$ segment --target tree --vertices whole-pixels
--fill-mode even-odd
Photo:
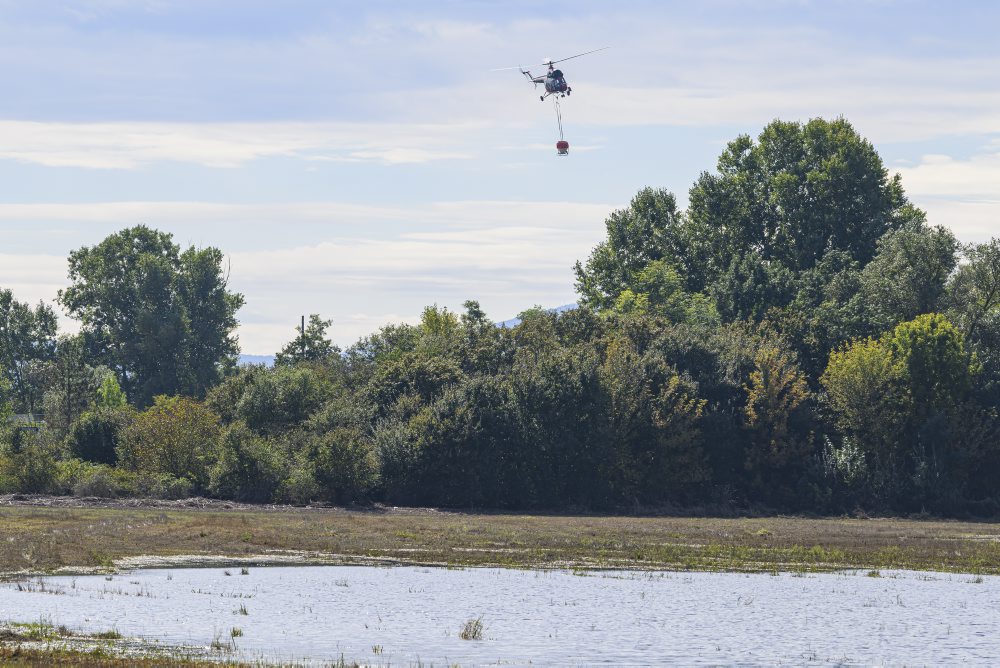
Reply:
[[[207,405],[227,422],[241,421],[257,434],[267,435],[285,432],[298,426],[323,405],[331,393],[331,385],[319,370],[311,366],[277,366],[272,369],[257,367],[244,368],[211,390],[206,399]]]
[[[908,501],[936,501],[948,487],[957,488],[959,482],[953,479],[959,461],[971,451],[982,448],[969,426],[969,393],[978,367],[966,356],[962,334],[943,316],[932,312],[900,324],[879,338],[857,341],[834,353],[822,380],[835,423],[845,437],[865,454],[878,492],[884,497],[905,492]],[[984,434],[991,433],[988,424],[975,429]]]
[[[122,431],[135,420],[135,410],[125,405],[116,407],[99,407],[83,414],[71,426],[67,439],[67,444],[73,456],[85,461],[113,465],[117,464],[117,451]]]
[[[984,244],[970,244],[963,249],[967,263],[961,267],[949,286],[951,301],[960,312],[959,323],[965,332],[967,340],[976,341],[979,329],[987,319],[995,315],[1000,305],[1000,239],[994,238]]]
[[[633,288],[627,288],[618,295],[613,306],[615,310],[621,313],[655,314],[663,317],[672,322],[684,322],[711,326],[718,323],[719,316],[712,299],[701,293],[692,294],[686,291],[683,279],[675,269],[661,259],[652,261],[639,271],[632,281]]]
[[[309,361],[320,361],[339,354],[341,350],[325,335],[332,322],[331,320],[322,320],[318,314],[311,314],[308,323],[303,330],[299,330],[299,334],[296,338],[285,345],[275,358],[275,365],[282,366],[293,366],[298,363]]]
[[[72,424],[84,413],[91,408],[97,398],[99,389],[103,380],[110,372],[106,367],[96,368],[90,365],[85,342],[81,335],[59,337],[57,342],[56,353],[52,362],[46,365],[43,376],[45,390],[43,402],[47,427],[61,437],[66,435]]]
[[[795,272],[810,268],[830,249],[842,250],[863,265],[873,257],[877,240],[889,230],[901,227],[906,221],[922,218],[922,214],[907,203],[899,176],[890,178],[873,146],[860,136],[846,120],[813,119],[807,123],[774,121],[765,128],[756,142],[744,134],[731,142],[720,157],[717,174],[703,173],[691,189],[688,215],[692,226],[703,234],[710,251],[710,264],[718,275],[737,257],[749,251],[756,251],[765,263],[776,262]]]
[[[946,303],[948,317],[963,331],[968,355],[975,354],[983,369],[980,380],[978,390],[987,405],[1000,406],[1000,239],[995,238],[984,244],[971,244],[963,249],[965,261],[954,273],[947,289]]]
[[[972,378],[976,371],[975,363],[971,364],[965,352],[963,335],[945,316],[935,313],[928,313],[896,326],[892,332],[884,337],[884,344],[892,356],[903,364],[908,391],[916,409],[924,415],[930,412],[944,410],[964,400],[971,387]]]
[[[861,271],[861,298],[871,316],[871,321],[880,329],[884,330],[900,322],[910,320],[921,314],[939,310],[949,277],[957,264],[959,245],[953,234],[944,227],[929,227],[920,222],[912,222],[904,227],[887,232],[879,241],[876,255]]]
[[[778,491],[784,491],[786,497],[804,469],[813,446],[812,422],[810,408],[811,395],[806,378],[789,352],[776,345],[771,345],[760,349],[755,357],[755,367],[746,386],[747,402],[745,409],[745,424],[751,435],[751,446],[747,456],[746,467],[759,491],[770,498],[780,498]]]
[[[831,354],[828,366],[821,380],[826,393],[826,401],[831,411],[833,423],[850,444],[858,448],[863,454],[874,485],[874,492],[884,500],[899,479],[902,466],[900,450],[911,408],[911,399],[906,390],[905,365],[879,340],[870,338],[856,341]]]
[[[224,370],[234,364],[238,348],[233,332],[237,324],[235,314],[243,303],[242,295],[228,291],[221,252],[213,248],[197,249],[192,247],[182,253],[170,235],[140,225],[111,235],[96,246],[80,248],[69,255],[70,286],[59,293],[59,301],[72,316],[81,320],[82,331],[93,358],[113,370],[126,393],[140,406],[149,405],[155,395],[181,393],[200,396],[221,377]]]
[[[623,291],[633,286],[634,277],[651,262],[664,259],[682,275],[687,267],[685,260],[688,256],[683,236],[682,216],[677,207],[674,195],[665,190],[645,188],[636,195],[627,208],[615,211],[606,219],[607,239],[595,247],[585,265],[577,262],[574,269],[576,276],[576,287],[583,303],[598,309],[609,308]]]
[[[241,422],[236,422],[225,430],[220,440],[219,456],[212,468],[209,488],[212,494],[222,498],[261,503],[271,501],[287,468],[283,452],[273,444],[251,431]]]
[[[10,290],[0,289],[0,374],[10,382],[15,410],[32,413],[41,409],[44,387],[39,381],[38,371],[39,367],[52,360],[55,355],[57,324],[56,316],[52,308],[42,303],[33,308],[28,304],[17,301]]]
[[[125,393],[123,392],[114,375],[109,373],[104,378],[97,392],[97,396],[96,405],[101,408],[120,408],[127,405],[127,399]]]
[[[11,400],[11,391],[10,382],[5,378],[0,375],[0,435],[2,435],[6,429],[13,414],[13,408]]]
[[[211,466],[216,461],[221,427],[219,417],[202,403],[189,398],[158,396],[151,407],[136,416],[134,420],[123,429],[119,439],[118,458],[124,466],[138,472],[165,475],[189,481],[197,492],[207,489]]]

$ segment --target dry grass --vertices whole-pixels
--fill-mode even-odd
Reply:
[[[389,510],[349,511],[340,509],[188,510],[0,506],[0,573],[19,571],[44,572],[59,568],[112,567],[116,559],[146,555],[223,555],[235,560],[285,550],[303,551],[340,563],[379,559],[399,562],[465,566],[679,569],[758,571],[903,568],[1000,574],[1000,524],[893,519],[709,518],[575,516],[453,513],[428,510]]]

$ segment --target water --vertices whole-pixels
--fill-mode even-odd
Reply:
[[[228,642],[232,626],[241,628],[244,636],[236,638],[237,657],[319,662],[345,659],[371,663],[442,665],[525,664],[803,664],[925,664],[994,663],[1000,655],[1000,577],[884,571],[879,579],[859,574],[777,575],[762,574],[603,572],[585,574],[489,569],[452,570],[411,567],[252,567],[247,575],[221,569],[142,570],[116,576],[54,577],[26,581],[19,592],[16,583],[0,583],[0,620],[46,621],[96,633],[110,629],[164,643],[207,646],[216,638]],[[486,627],[481,641],[463,640],[458,636],[465,621],[480,617]]]

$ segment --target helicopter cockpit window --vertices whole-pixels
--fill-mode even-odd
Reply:
[[[559,71],[558,69],[552,72],[551,76],[557,80],[561,80],[563,78],[563,74],[560,69]]]

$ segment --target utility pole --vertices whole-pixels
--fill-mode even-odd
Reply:
[[[301,358],[304,362],[306,358],[306,347],[305,324],[305,317],[303,314],[301,317]]]

